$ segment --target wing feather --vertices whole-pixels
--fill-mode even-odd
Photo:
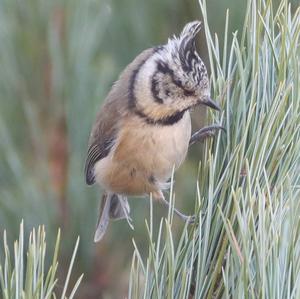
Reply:
[[[98,141],[97,140],[89,146],[86,159],[85,170],[86,184],[91,185],[95,183],[95,178],[94,169],[95,163],[104,158],[109,154],[110,150],[114,143],[115,138],[114,134],[111,136],[107,136],[105,140],[103,140],[101,144],[96,142]]]

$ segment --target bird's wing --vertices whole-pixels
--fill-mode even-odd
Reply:
[[[111,149],[114,144],[117,137],[118,127],[122,118],[124,114],[125,108],[123,101],[114,101],[108,99],[104,104],[102,108],[99,112],[96,118],[96,121],[92,129],[90,137],[85,166],[85,174],[86,182],[89,186],[95,183],[94,165],[100,160],[104,158],[109,154]]]
[[[95,183],[94,167],[97,161],[98,161],[106,157],[109,153],[111,148],[114,143],[115,137],[115,135],[112,131],[110,135],[108,134],[102,135],[102,138],[91,143],[88,149],[85,167],[85,172],[86,182],[89,186]]]
[[[113,86],[110,92],[105,99],[103,107],[99,112],[96,118],[97,119],[92,129],[89,142],[85,167],[85,173],[86,183],[91,186],[95,181],[94,168],[96,162],[106,157],[109,153],[117,137],[118,131],[123,118],[131,112],[128,109],[129,97],[131,85],[131,79],[134,74],[148,57],[150,57],[155,51],[154,47],[144,51],[134,59],[136,60],[129,64],[121,74],[117,82]]]

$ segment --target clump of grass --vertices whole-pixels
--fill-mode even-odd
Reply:
[[[220,46],[218,36],[211,34],[208,23],[205,0],[201,0],[200,4],[208,49],[211,77],[212,92],[223,106],[223,113],[217,121],[222,122],[226,128],[226,134],[220,134],[212,140],[207,140],[204,156],[200,164],[197,185],[197,198],[195,210],[199,216],[197,224],[191,227],[185,226],[178,242],[174,241],[175,237],[172,231],[172,208],[169,212],[169,218],[161,221],[158,235],[153,234],[151,214],[148,227],[149,237],[149,250],[146,259],[142,257],[137,245],[133,256],[128,298],[300,298],[300,292],[300,193],[300,89],[300,7],[292,13],[291,6],[287,0],[283,0],[275,10],[271,0],[248,0],[243,31],[232,35],[228,33],[229,13],[227,11],[224,35],[224,45]],[[170,200],[174,202],[174,196],[171,191]],[[217,116],[209,115],[210,121]]]
[[[36,298],[43,299],[58,298],[56,287],[58,283],[57,275],[58,263],[58,254],[60,242],[60,232],[59,230],[54,248],[54,252],[51,265],[47,271],[45,263],[46,251],[46,235],[44,227],[40,226],[37,230],[33,229],[30,234],[27,249],[25,253],[25,245],[23,223],[20,224],[20,232],[18,241],[15,241],[13,255],[10,251],[6,235],[6,231],[4,231],[4,253],[0,262],[0,278],[1,294],[3,299]],[[83,275],[79,277],[68,296],[67,291],[74,262],[79,243],[79,238],[78,238],[72,255],[66,279],[64,281],[60,298],[65,299],[69,299],[73,298],[82,279]]]

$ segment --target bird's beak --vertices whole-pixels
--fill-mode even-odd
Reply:
[[[218,103],[217,103],[211,99],[209,98],[206,99],[201,101],[201,103],[211,108],[216,110],[221,111],[221,108]]]

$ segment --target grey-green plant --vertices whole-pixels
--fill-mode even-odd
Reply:
[[[53,257],[49,268],[46,262],[46,258],[49,254],[46,250],[46,235],[44,226],[39,226],[37,230],[33,228],[30,233],[27,248],[24,233],[23,221],[20,226],[20,231],[18,240],[14,242],[13,251],[11,251],[8,243],[6,230],[4,231],[3,242],[3,254],[0,260],[0,290],[1,298],[6,299],[50,299],[55,298],[68,299],[75,298],[75,294],[83,277],[83,274],[78,278],[68,295],[67,294],[68,288],[70,283],[70,279],[79,243],[79,237],[77,240],[71,257],[67,275],[63,283],[59,281],[57,277],[59,248],[61,236],[58,230],[57,238],[53,250]],[[60,290],[58,293],[58,284],[60,284]]]
[[[173,212],[170,208],[168,218],[161,221],[158,233],[153,233],[153,215],[151,210],[150,221],[146,221],[148,232],[148,255],[144,256],[135,243],[128,293],[128,298],[179,298],[282,298],[300,298],[300,94],[300,7],[293,11],[289,2],[284,0],[275,8],[271,0],[248,0],[243,30],[232,34],[227,30],[231,14],[227,11],[224,29],[224,44],[220,44],[218,36],[210,32],[205,0],[199,0],[208,50],[211,75],[211,88],[214,96],[222,105],[224,111],[220,115],[208,114],[208,121],[221,122],[226,129],[226,133],[221,132],[212,139],[206,141],[203,157],[200,163],[197,182],[195,211],[199,219],[193,226],[185,225],[178,239],[172,220]],[[174,205],[175,195],[171,189],[170,200]]]

